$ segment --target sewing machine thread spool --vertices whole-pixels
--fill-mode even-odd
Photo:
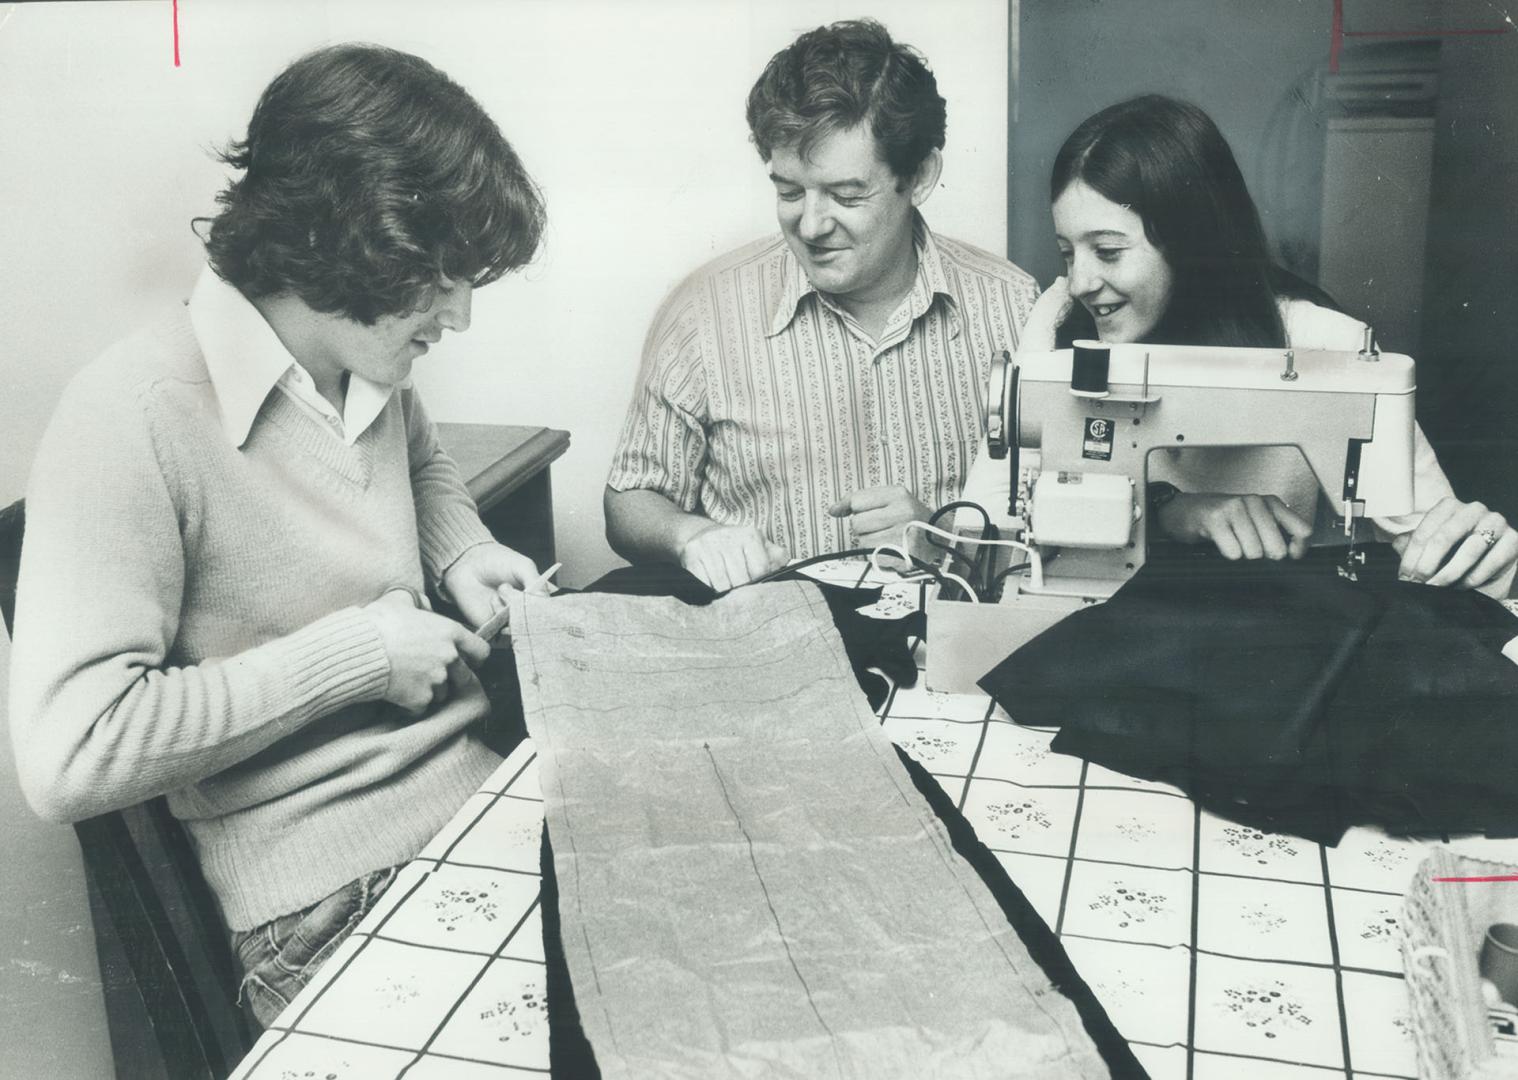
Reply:
[[[1109,396],[1109,374],[1110,348],[1102,342],[1086,339],[1073,342],[1073,356],[1071,380],[1071,392],[1078,396],[1095,398]]]

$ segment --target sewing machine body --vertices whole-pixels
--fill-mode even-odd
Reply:
[[[1414,364],[1399,354],[1131,345],[1107,345],[1106,377],[1094,386],[1075,349],[1026,355],[993,371],[989,431],[995,462],[978,462],[963,497],[987,508],[1001,532],[1031,547],[1029,568],[1006,574],[998,603],[929,602],[929,687],[967,691],[990,667],[1064,615],[1109,597],[1144,564],[1147,554],[1145,508],[1151,456],[1156,450],[1286,445],[1298,447],[1330,503],[1337,508],[1352,546],[1357,520],[1413,511]],[[1000,573],[1025,557],[998,547],[993,572]],[[971,534],[961,514],[957,531]]]

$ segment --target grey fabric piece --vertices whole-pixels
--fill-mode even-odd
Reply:
[[[1108,1075],[1072,1004],[1049,985],[981,880],[954,852],[939,820],[916,790],[859,691],[824,600],[812,584],[789,582],[742,588],[704,608],[669,599],[613,596],[514,597],[511,623],[529,732],[540,750],[539,770],[559,886],[564,948],[583,1025],[604,1077],[1066,1078]]]

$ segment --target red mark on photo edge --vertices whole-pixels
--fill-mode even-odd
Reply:
[[[1332,12],[1330,50],[1328,72],[1333,75],[1338,72],[1344,34],[1343,23],[1343,0],[1334,0]]]
[[[1506,34],[1514,27],[1511,21],[1501,26],[1422,28],[1407,30],[1390,30],[1356,31],[1346,29],[1344,23],[1343,0],[1333,0],[1328,68],[1330,74],[1338,72],[1345,40],[1349,38],[1412,38]]]
[[[1518,882],[1518,874],[1508,874],[1504,875],[1479,876],[1457,877],[1437,877],[1431,879],[1435,882],[1474,883],[1499,882]]]
[[[173,51],[173,61],[176,68],[181,66],[180,49],[179,18],[179,0],[172,0]]]

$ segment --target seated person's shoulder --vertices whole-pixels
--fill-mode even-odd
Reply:
[[[967,242],[935,233],[934,240],[942,255],[958,264],[971,272],[1002,281],[1018,291],[1025,292],[1030,300],[1039,292],[1036,280],[1033,276],[1003,257],[992,253]]]
[[[714,282],[733,281],[749,273],[777,270],[783,262],[787,249],[784,238],[779,233],[747,243],[720,255],[701,265],[690,273],[676,286],[671,295],[681,295],[702,289]]]
[[[656,322],[661,324],[698,315],[706,315],[713,300],[750,287],[765,279],[769,281],[767,288],[777,285],[786,250],[784,238],[776,234],[749,243],[718,256],[692,270],[670,290],[660,307]]]
[[[131,416],[141,416],[149,401],[209,397],[209,378],[187,317],[181,308],[161,315],[114,342],[71,377],[58,404],[57,414],[97,423],[121,423]]]
[[[1359,350],[1363,346],[1366,324],[1346,314],[1301,298],[1283,298],[1278,302],[1288,345],[1294,348],[1351,351]]]

